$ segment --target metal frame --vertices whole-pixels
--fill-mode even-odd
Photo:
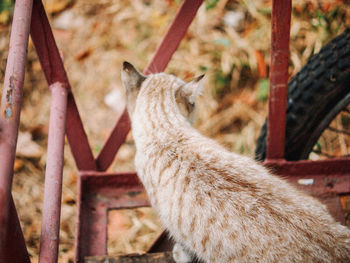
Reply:
[[[52,95],[46,168],[42,225],[39,262],[57,262],[59,239],[60,205],[61,201],[64,138],[65,133],[79,171],[78,188],[78,217],[76,239],[76,262],[83,262],[84,256],[107,255],[107,214],[110,209],[136,207],[149,205],[145,192],[135,173],[105,173],[106,169],[110,166],[119,148],[125,140],[130,128],[130,122],[126,109],[121,116],[96,159],[93,155],[71,90],[70,85],[41,0],[16,0],[12,26],[9,52],[0,111],[0,207],[0,262],[30,262],[15,206],[11,194],[11,188],[20,114],[26,54],[29,32],[31,36]],[[339,195],[350,193],[350,158],[345,158],[320,161],[308,161],[288,162],[284,160],[284,139],[286,103],[289,53],[289,39],[291,8],[291,0],[273,0],[272,16],[271,60],[270,81],[269,112],[267,144],[267,157],[265,164],[312,194],[318,196],[330,207],[332,214],[340,220],[344,219],[339,202]],[[203,0],[185,0],[180,8],[151,61],[144,71],[145,74],[163,71],[180,43]],[[150,251],[164,251],[173,246],[163,233],[152,247]],[[304,184],[302,179],[308,179],[309,184]]]
[[[349,183],[350,177],[350,158],[339,158],[330,160],[286,162],[284,158],[285,134],[286,124],[286,111],[288,87],[289,38],[290,26],[291,16],[292,0],[274,0],[272,8],[271,35],[270,76],[269,103],[266,156],[265,165],[270,166],[278,175],[285,176],[300,187],[328,203],[328,207],[330,211],[339,221],[344,222],[344,215],[342,211],[339,196],[340,194],[350,194],[350,187]],[[297,184],[299,179],[308,179],[310,178],[314,180],[312,184],[306,185]]]

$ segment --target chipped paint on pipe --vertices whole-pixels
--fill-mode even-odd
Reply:
[[[33,4],[33,0],[16,0],[10,40],[9,51],[6,68],[0,111],[0,200],[0,262],[4,262],[2,258],[6,233],[8,224],[10,197],[13,173],[13,168],[16,148],[21,105],[26,55],[31,17],[31,13]]]
[[[64,154],[65,133],[66,119],[67,105],[68,87],[62,83],[56,82],[50,86],[52,98],[50,113],[50,119],[48,139],[47,158],[45,177],[44,202],[43,205],[40,247],[39,262],[46,263],[56,263],[58,258],[59,234],[61,203],[62,187],[62,178]]]

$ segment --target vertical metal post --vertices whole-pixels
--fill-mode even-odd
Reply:
[[[0,111],[0,255],[4,255],[4,241],[7,234],[9,211],[11,196],[11,189],[13,173],[13,167],[16,148],[21,105],[24,76],[26,53],[27,48],[32,8],[32,0],[17,0],[15,4],[14,16],[12,26],[9,51],[4,82]]]
[[[284,154],[285,127],[286,119],[287,91],[288,75],[289,49],[291,10],[291,0],[273,0],[271,28],[271,54],[269,102],[268,122],[267,141],[267,159],[284,159]]]
[[[68,90],[66,86],[61,83],[57,82],[49,86],[51,87],[52,99],[50,113],[50,119],[48,139],[47,160],[45,178],[44,200],[43,204],[40,249],[39,262],[46,263],[56,263],[58,256],[59,234],[61,202],[62,186],[62,178],[64,149],[65,129],[66,121],[67,99]]]

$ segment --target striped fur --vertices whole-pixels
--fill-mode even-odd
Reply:
[[[139,176],[148,194],[151,204],[158,214],[161,221],[174,239],[186,251],[196,256],[204,262],[220,263],[235,262],[350,262],[350,231],[335,221],[329,214],[325,206],[315,199],[296,189],[280,178],[273,175],[260,164],[249,158],[228,151],[214,141],[203,136],[192,127],[186,118],[192,110],[193,97],[197,91],[198,81],[187,83],[173,76],[162,73],[142,77],[129,63],[124,63],[122,74],[123,82],[128,95],[128,108],[132,122],[132,129],[137,151],[135,159],[135,165]],[[140,77],[140,81],[131,80],[136,76]],[[187,262],[184,258],[177,262]],[[191,107],[182,104],[190,103]],[[136,82],[139,85],[129,85]]]

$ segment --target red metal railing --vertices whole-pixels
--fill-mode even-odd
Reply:
[[[127,112],[123,113],[96,159],[93,155],[71,90],[69,82],[44,9],[40,0],[17,0],[12,27],[9,52],[1,104],[0,125],[0,262],[30,262],[11,193],[11,186],[20,113],[26,53],[30,24],[30,33],[52,95],[46,168],[42,225],[39,262],[57,262],[59,239],[59,230],[63,159],[64,134],[66,133],[79,173],[78,188],[78,221],[76,239],[76,261],[83,262],[84,257],[90,255],[107,255],[107,214],[110,209],[136,207],[149,205],[146,195],[135,173],[110,174],[104,172],[110,165],[130,129],[130,123]],[[304,178],[313,179],[314,183],[303,188],[320,197],[328,204],[332,212],[338,219],[342,218],[338,195],[350,192],[349,158],[320,161],[310,161],[288,162],[284,160],[284,141],[285,119],[289,53],[289,37],[291,10],[291,0],[274,0],[272,14],[271,61],[270,82],[269,114],[266,164],[274,168],[278,174],[285,175],[294,182]],[[146,74],[163,71],[180,43],[203,0],[185,0],[150,63],[144,71]],[[168,250],[171,245],[163,234],[152,247],[150,251]]]

